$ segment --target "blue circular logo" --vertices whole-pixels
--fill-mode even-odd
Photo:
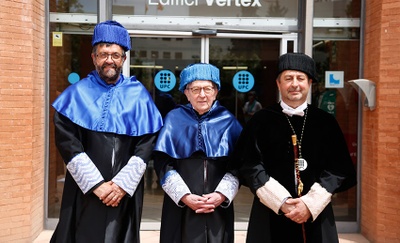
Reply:
[[[80,77],[77,73],[73,72],[69,74],[68,77],[68,82],[71,84],[73,84],[79,81],[80,79]]]
[[[171,71],[167,70],[160,70],[156,75],[154,79],[155,87],[156,85],[157,89],[163,92],[167,92],[171,90],[175,87],[176,83],[176,78],[174,74]]]
[[[254,84],[254,78],[252,74],[250,72],[246,71],[240,71],[236,73],[233,78],[233,85],[235,89],[239,92],[243,92],[242,93],[250,91],[253,88]]]

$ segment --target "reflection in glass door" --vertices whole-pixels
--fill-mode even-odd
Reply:
[[[233,85],[233,78],[236,73],[243,70],[247,71],[253,75],[254,79],[254,87],[250,90],[255,92],[256,98],[261,104],[264,107],[276,102],[277,96],[275,82],[277,62],[280,51],[280,39],[268,39],[226,38],[211,38],[209,42],[210,43],[209,62],[220,68],[221,72],[221,88],[218,98],[222,104],[233,113],[242,124],[245,126],[244,105],[247,100],[247,93],[241,93],[236,90]],[[234,201],[236,229],[247,230],[246,224],[247,224],[253,199],[253,195],[247,187],[241,187]]]
[[[243,125],[245,121],[243,114],[243,106],[246,101],[246,97],[247,93],[241,93],[236,91],[232,83],[234,75],[239,71],[245,70],[251,73],[254,78],[254,87],[250,90],[255,91],[258,100],[264,107],[277,101],[275,81],[277,61],[280,51],[280,39],[248,39],[226,38],[212,38],[210,42],[209,62],[220,68],[221,72],[221,79],[222,87],[219,95],[219,99],[223,105],[227,107],[237,118]]]

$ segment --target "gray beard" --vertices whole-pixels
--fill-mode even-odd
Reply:
[[[109,71],[105,72],[104,71],[104,67],[100,67],[102,68],[98,71],[99,75],[106,83],[111,84],[115,84],[118,80],[121,72],[121,68],[110,69]]]

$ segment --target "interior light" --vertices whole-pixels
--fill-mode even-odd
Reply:
[[[221,69],[226,70],[246,70],[249,68],[246,66],[225,66]]]

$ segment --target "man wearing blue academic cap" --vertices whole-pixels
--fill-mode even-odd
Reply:
[[[197,63],[188,66],[181,72],[179,90],[185,94],[190,104],[179,106],[168,113],[166,117],[164,126],[160,132],[155,148],[155,158],[154,163],[156,172],[160,179],[161,185],[166,194],[164,198],[161,226],[160,243],[202,243],[207,242],[234,243],[234,215],[232,202],[238,190],[238,179],[226,171],[231,158],[231,153],[242,128],[234,116],[216,100],[220,85],[219,69],[212,65],[204,63]]]
[[[95,69],[85,78],[67,88],[52,104],[56,111],[54,118],[56,141],[57,147],[66,165],[67,170],[58,225],[50,242],[140,242],[139,231],[143,200],[143,175],[152,152],[154,142],[157,134],[162,125],[162,118],[145,87],[134,77],[125,77],[121,71],[126,58],[126,51],[130,50],[131,44],[128,32],[122,25],[114,21],[105,21],[95,26],[92,42],[93,49],[91,55]]]

